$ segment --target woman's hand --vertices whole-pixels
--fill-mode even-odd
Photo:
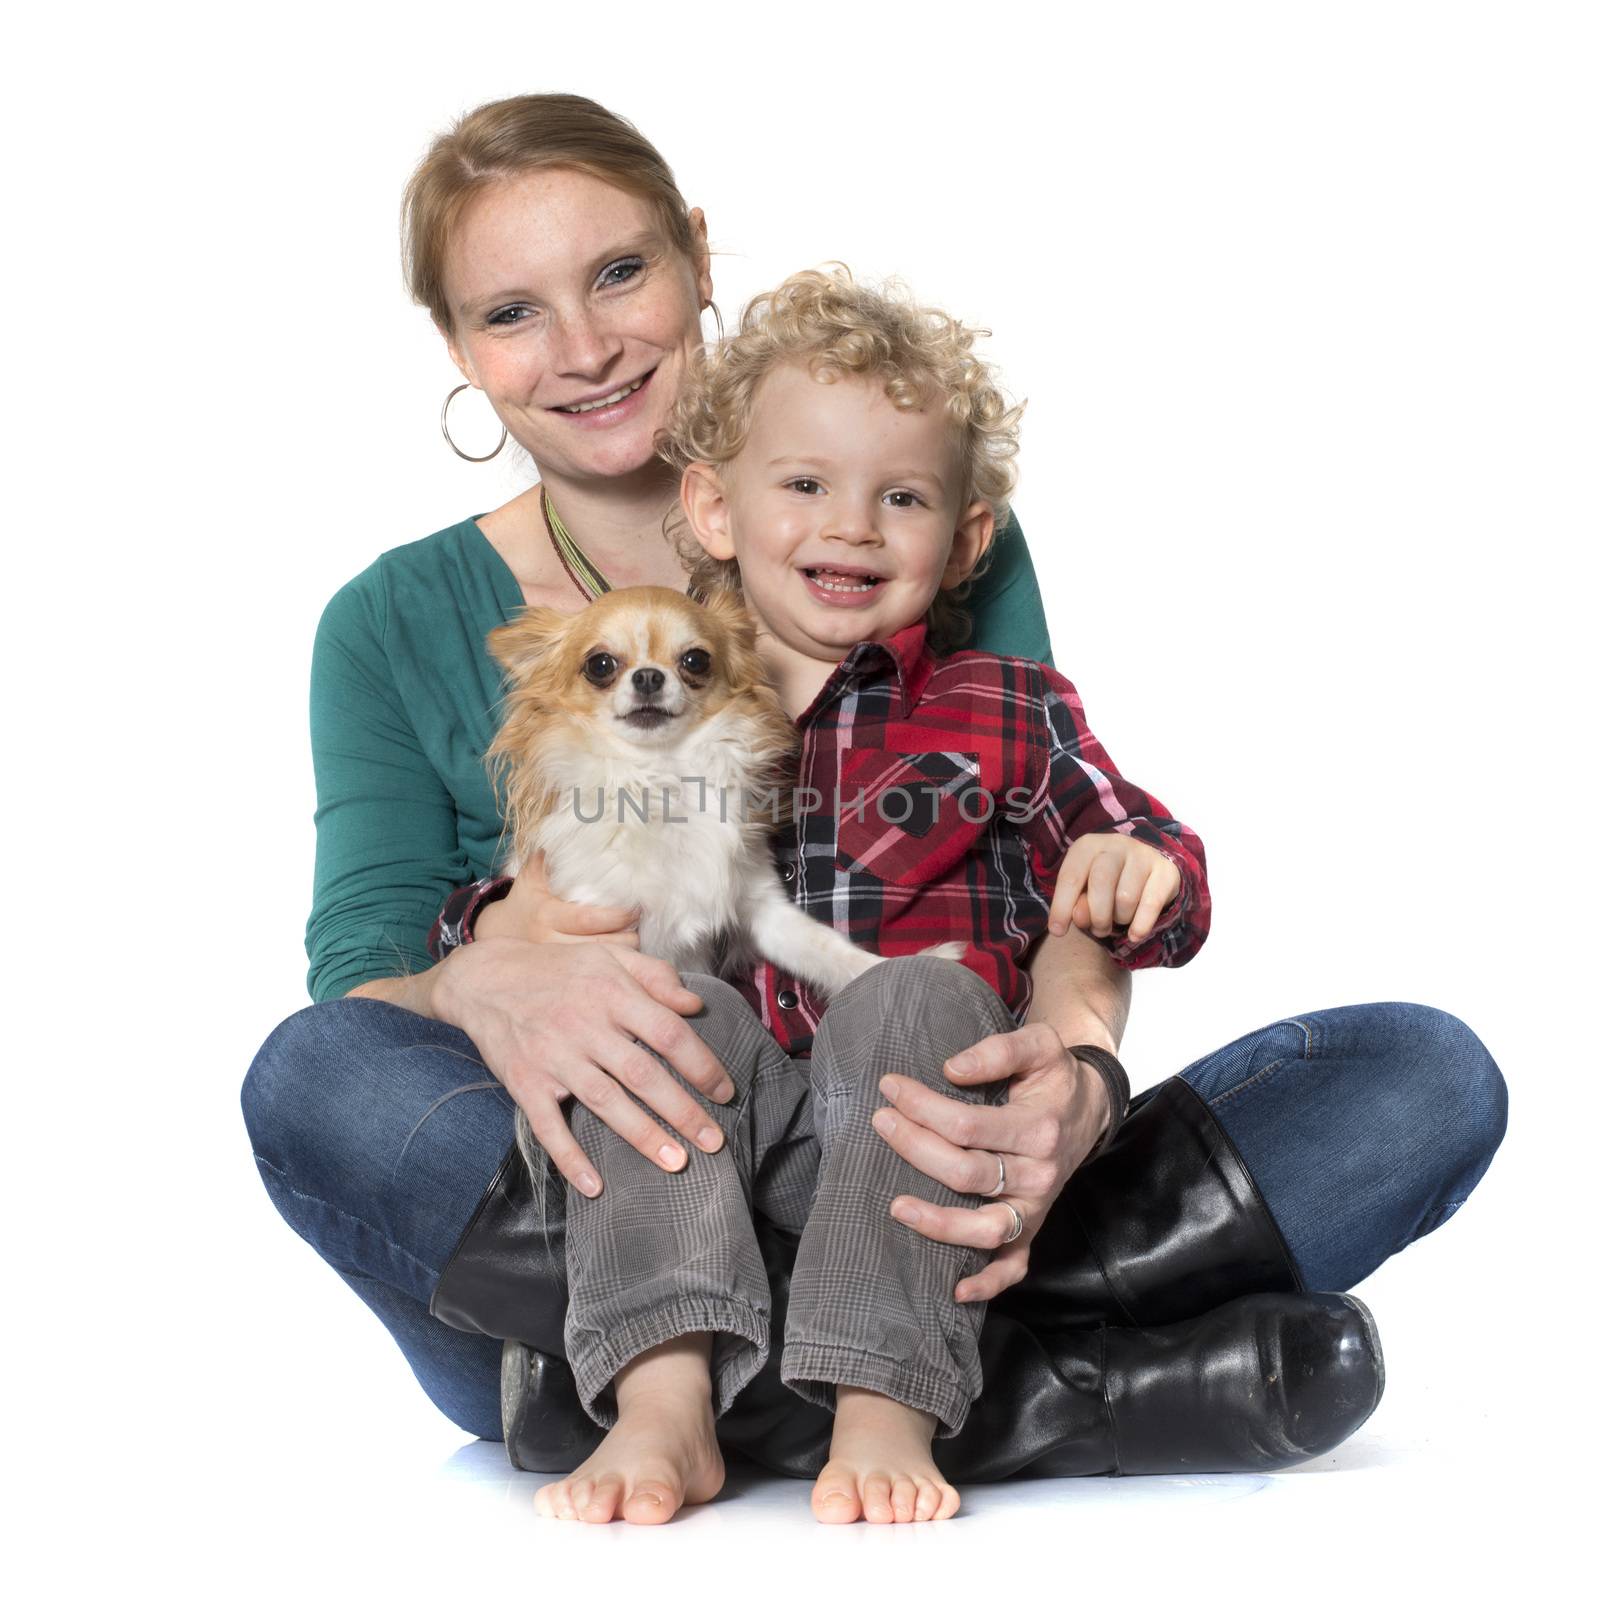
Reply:
[[[561,1103],[574,1096],[645,1157],[671,1172],[688,1159],[633,1097],[703,1150],[714,1151],[723,1144],[721,1131],[666,1068],[640,1045],[656,1050],[681,1077],[721,1104],[733,1098],[734,1086],[715,1056],[683,1018],[702,1009],[702,1000],[682,984],[670,964],[614,942],[560,932],[558,913],[544,944],[510,936],[478,939],[453,951],[434,969],[433,1014],[468,1033],[488,1067],[526,1114],[533,1134],[565,1177],[586,1194],[599,1194],[601,1181],[567,1124]]]
[[[1013,1031],[994,1034],[949,1059],[944,1068],[951,1081],[965,1086],[1011,1078],[1009,1102],[999,1107],[958,1101],[909,1078],[891,1074],[880,1079],[880,1089],[893,1104],[873,1116],[878,1133],[909,1163],[957,1191],[980,1195],[993,1188],[1000,1171],[994,1153],[1004,1156],[1006,1183],[1001,1195],[977,1209],[935,1206],[902,1194],[893,1201],[890,1214],[928,1238],[995,1251],[982,1272],[955,1285],[956,1300],[989,1300],[1026,1276],[1032,1240],[1062,1188],[1107,1127],[1110,1115],[1109,1095],[1101,1075],[1074,1056],[1049,1023],[1031,1023]],[[1003,1243],[1016,1224],[1002,1199],[1015,1206],[1024,1223],[1017,1240]]]
[[[639,950],[638,909],[579,905],[552,894],[545,872],[543,851],[532,855],[515,877],[508,894],[478,911],[474,928],[474,939],[513,937],[536,943],[595,940]]]
[[[1143,942],[1181,886],[1180,869],[1156,848],[1122,834],[1093,833],[1080,836],[1067,850],[1060,869],[1049,915],[1049,931],[1060,936],[1071,925],[1100,937],[1113,936],[1116,925],[1126,926],[1130,945]]]

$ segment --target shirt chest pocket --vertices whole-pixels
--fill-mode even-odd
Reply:
[[[986,785],[977,752],[945,751],[902,752],[852,748],[841,753],[836,868],[912,888],[939,879],[965,857],[987,830],[995,808],[995,797]]]

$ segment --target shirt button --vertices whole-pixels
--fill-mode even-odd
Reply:
[[[787,1011],[795,1009],[798,1004],[798,996],[795,991],[788,989],[779,990],[776,998],[780,1008]]]
[[[789,883],[794,881],[797,869],[793,862],[784,862],[780,869],[780,875],[783,882]]]

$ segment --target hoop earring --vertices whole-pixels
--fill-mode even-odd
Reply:
[[[726,337],[720,312],[714,300],[708,300],[707,306],[713,313],[718,329],[719,342],[723,341]]]
[[[483,456],[472,456],[463,451],[455,444],[448,427],[448,413],[450,405],[456,395],[474,386],[469,383],[464,383],[452,389],[447,396],[441,411],[440,423],[443,436],[454,452],[462,459],[469,462],[480,463],[496,457],[507,440],[507,431],[503,426],[500,440],[494,450]]]

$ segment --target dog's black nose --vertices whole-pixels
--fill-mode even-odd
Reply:
[[[652,696],[659,693],[664,685],[665,675],[663,671],[653,668],[641,668],[632,673],[632,682],[638,693],[644,696]]]

